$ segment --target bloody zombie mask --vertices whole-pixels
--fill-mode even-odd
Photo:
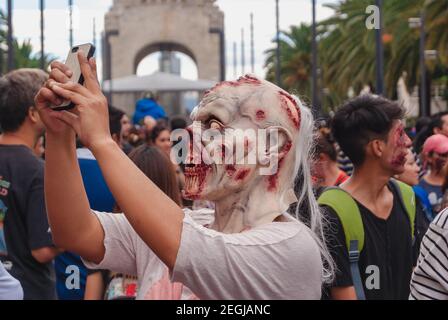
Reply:
[[[193,125],[189,129],[189,150],[185,169],[186,183],[184,196],[190,199],[205,199],[215,201],[232,194],[257,186],[263,188],[264,192],[282,192],[286,185],[281,182],[287,176],[294,176],[294,154],[297,134],[301,123],[301,112],[296,100],[286,92],[270,83],[248,75],[236,81],[220,83],[205,94],[204,98],[192,114]]]

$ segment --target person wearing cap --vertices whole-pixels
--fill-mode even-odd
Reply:
[[[437,134],[428,138],[423,145],[422,155],[424,167],[427,171],[418,184],[427,194],[432,207],[433,213],[436,215],[442,209],[441,204],[443,196],[442,187],[445,177],[444,168],[448,159],[448,137],[441,134]]]

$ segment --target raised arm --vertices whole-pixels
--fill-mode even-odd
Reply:
[[[85,258],[94,262],[100,262],[104,256],[104,234],[99,221],[91,212],[87,197],[84,188],[76,154],[75,132],[58,118],[59,114],[48,107],[52,104],[57,106],[62,102],[52,91],[44,87],[39,92],[35,99],[35,104],[46,127],[45,195],[47,212],[54,242],[57,246],[77,253]],[[54,63],[51,78],[61,82],[66,82],[70,73],[63,64]]]
[[[184,215],[180,207],[147,178],[121,150],[111,138],[109,128],[107,100],[102,93],[96,76],[96,65],[94,59],[88,60],[81,54],[78,55],[83,75],[85,79],[85,87],[72,83],[53,83],[51,87],[54,93],[71,101],[77,105],[75,113],[65,112],[57,113],[58,118],[71,126],[77,133],[84,145],[92,151],[100,166],[105,179],[118,204],[125,214],[131,225],[143,240],[170,269],[174,267],[179,249]],[[71,205],[75,198],[67,199],[67,206]],[[74,179],[71,183],[75,183]]]

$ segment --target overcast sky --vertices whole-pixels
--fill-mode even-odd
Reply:
[[[242,74],[241,57],[241,29],[245,28],[246,50],[246,67],[245,72],[250,72],[250,12],[254,13],[255,35],[255,73],[261,76],[266,75],[263,69],[264,59],[264,51],[272,47],[271,41],[275,36],[275,0],[217,0],[217,4],[225,14],[227,61],[227,75],[229,79],[234,77],[233,58],[233,43],[237,41],[238,49],[238,75]],[[61,59],[65,59],[69,47],[68,14],[67,6],[68,0],[46,0],[45,20],[46,51]],[[96,24],[98,53],[100,58],[100,36],[104,26],[104,15],[112,5],[112,0],[73,0],[76,7],[74,18],[74,43],[80,43],[93,42],[93,22],[95,18]],[[35,51],[40,51],[40,17],[38,0],[14,0],[14,34],[20,40],[30,39]],[[280,26],[282,30],[287,30],[290,26],[311,21],[311,0],[280,0]],[[182,75],[189,78],[195,78],[197,73],[196,68],[191,60],[182,58],[183,67]],[[138,70],[139,74],[152,73],[157,67],[157,59],[153,57],[145,60]],[[322,5],[326,3],[336,2],[336,0],[318,0],[317,11],[318,20],[328,17],[333,13]],[[6,11],[6,0],[0,0],[0,8]]]

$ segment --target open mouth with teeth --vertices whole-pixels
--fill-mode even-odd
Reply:
[[[212,167],[209,165],[202,164],[200,165],[193,165],[189,164],[191,165],[186,165],[185,170],[185,176],[186,180],[184,193],[184,197],[191,200],[195,200],[199,198],[202,193],[204,189],[207,176]]]

